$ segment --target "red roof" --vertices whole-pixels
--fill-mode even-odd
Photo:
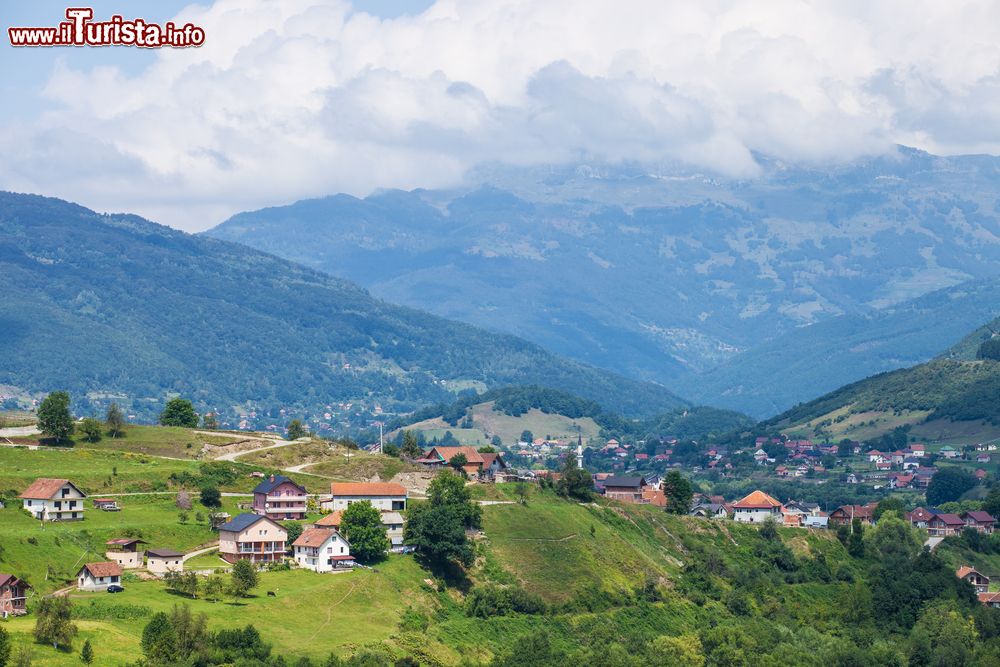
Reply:
[[[401,485],[393,483],[378,482],[360,483],[339,483],[335,482],[331,484],[331,495],[336,496],[407,496],[407,489]]]
[[[19,497],[25,499],[51,499],[62,487],[68,483],[79,491],[78,488],[66,479],[39,478],[26,489]]]
[[[331,537],[336,535],[336,531],[331,529],[312,528],[306,530],[293,542],[293,546],[314,547],[320,547]]]
[[[314,524],[318,527],[328,527],[339,528],[341,521],[342,511],[334,511],[317,520]]]
[[[781,508],[781,503],[772,497],[760,490],[756,490],[732,505],[734,508],[743,509],[771,509],[777,507]]]
[[[121,566],[115,562],[99,562],[97,563],[89,563],[83,566],[82,570],[87,570],[96,578],[104,577],[121,576],[122,572]]]

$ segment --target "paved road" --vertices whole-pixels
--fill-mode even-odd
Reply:
[[[219,547],[218,542],[207,547],[190,552],[184,555],[182,560],[186,561],[197,556],[213,551],[217,551]]]

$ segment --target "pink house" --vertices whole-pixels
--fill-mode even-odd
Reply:
[[[304,519],[307,511],[307,490],[284,475],[272,475],[267,479],[261,482],[254,490],[253,510],[255,514],[281,520],[293,520]]]
[[[11,574],[0,573],[0,618],[6,618],[10,616],[19,616],[27,613],[26,602],[27,590],[32,587],[23,580]]]
[[[270,518],[253,514],[245,513],[237,516],[219,528],[219,555],[228,562],[234,562],[242,559],[257,563],[283,560],[287,550],[286,544],[288,535],[285,528]]]

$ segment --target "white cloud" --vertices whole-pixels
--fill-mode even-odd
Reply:
[[[441,0],[421,15],[382,20],[355,11],[343,0],[218,0],[210,7],[190,6],[176,19],[204,26],[208,37],[204,48],[159,52],[153,65],[133,76],[108,67],[81,72],[64,64],[53,72],[46,89],[50,110],[29,123],[0,131],[0,186],[67,197],[103,210],[133,210],[184,229],[202,229],[235,211],[340,191],[363,195],[378,187],[434,187],[456,183],[468,168],[483,160],[528,164],[587,158],[614,160],[681,159],[725,174],[753,175],[752,150],[790,160],[835,161],[883,151],[899,142],[939,152],[1000,151],[1000,7],[992,3],[890,1],[821,3],[773,1],[577,0]]]

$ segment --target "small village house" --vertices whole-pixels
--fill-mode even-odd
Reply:
[[[400,484],[382,482],[372,483],[344,482],[346,483],[333,482],[331,486],[331,498],[322,503],[322,508],[334,511],[346,509],[351,503],[368,500],[376,509],[384,512],[389,511],[402,511],[406,510],[407,489]]]
[[[257,563],[277,561],[282,559],[286,554],[287,530],[270,518],[254,514],[243,513],[219,527],[219,555],[228,562],[232,563],[242,559]]]
[[[77,589],[84,591],[99,591],[106,590],[110,585],[121,585],[122,568],[115,562],[99,562],[85,564],[77,574]]]
[[[645,479],[640,476],[612,476],[607,478],[603,481],[604,491],[606,497],[629,503],[642,503],[643,499],[643,491],[647,485]]]
[[[398,512],[382,512],[381,517],[382,523],[386,530],[387,537],[390,541],[392,552],[398,552],[403,550],[403,538],[405,521],[402,515]],[[341,521],[342,511],[335,511],[322,517],[316,521],[313,527],[318,528],[332,529],[339,531],[341,526]]]
[[[977,593],[984,593],[989,591],[990,578],[970,566],[961,566],[956,572],[957,577],[970,583],[975,589]]]
[[[144,559],[144,554],[140,545],[146,544],[144,540],[133,538],[117,538],[106,542],[107,550],[105,554],[108,560],[116,562],[122,569],[137,569],[143,567]]]
[[[852,524],[854,519],[858,519],[863,525],[874,525],[874,512],[877,507],[877,503],[872,502],[865,505],[847,505],[839,507],[829,514],[829,523],[833,525],[848,525]]]
[[[703,518],[720,519],[725,519],[729,518],[730,510],[724,503],[710,502],[706,502],[696,505],[689,513],[689,515]]]
[[[293,558],[300,567],[322,573],[332,571],[336,569],[353,567],[355,560],[350,554],[350,546],[346,539],[337,531],[329,528],[311,528],[305,530],[293,543]]]
[[[448,447],[436,446],[430,449],[418,462],[428,467],[437,468],[447,467],[455,456],[461,454],[466,458],[466,464],[462,467],[466,474],[491,479],[506,472],[507,467],[500,453],[481,453],[475,447],[467,446]]]
[[[163,575],[169,572],[182,572],[183,568],[184,554],[175,550],[164,548],[147,549],[147,570],[151,573],[159,575]]]
[[[733,519],[739,522],[750,523],[761,523],[769,519],[782,523],[782,506],[780,502],[762,491],[756,490],[733,504]]]
[[[258,484],[253,491],[254,497],[252,507],[254,513],[280,520],[297,520],[304,519],[307,511],[307,492],[305,488],[284,475],[273,475]]]
[[[973,529],[981,533],[988,534],[993,533],[996,519],[987,512],[979,510],[980,511],[967,511],[960,515],[965,523],[965,527]]]
[[[965,521],[957,515],[949,513],[934,513],[927,522],[927,528],[929,536],[934,537],[945,537],[958,534],[962,531],[965,526]]]
[[[81,520],[84,518],[84,511],[83,500],[87,495],[69,480],[61,479],[40,478],[33,483],[19,496],[23,501],[23,507],[37,519],[44,521]]]
[[[910,522],[910,524],[918,528],[927,528],[928,521],[934,516],[930,511],[922,507],[917,507],[912,511],[905,514],[906,520]]]
[[[27,607],[26,602],[27,592],[31,587],[27,582],[11,574],[0,573],[0,619],[27,614]]]

